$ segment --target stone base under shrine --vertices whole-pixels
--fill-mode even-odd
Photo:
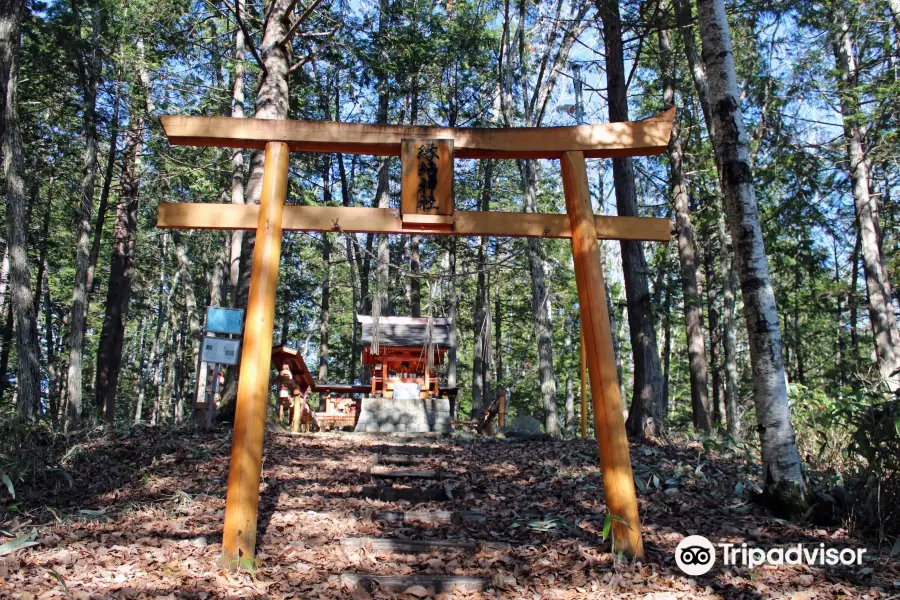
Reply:
[[[389,399],[374,397],[364,397],[361,401],[361,413],[355,429],[356,432],[380,433],[425,433],[429,432],[448,433],[452,430],[450,400],[438,398],[428,399]]]

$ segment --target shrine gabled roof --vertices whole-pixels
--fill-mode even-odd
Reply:
[[[379,345],[383,347],[425,347],[427,340],[428,317],[411,317],[381,316],[379,320]],[[442,318],[433,318],[432,342],[436,347],[446,349],[450,348],[450,320]],[[358,314],[357,319],[362,326],[362,345],[370,346],[372,342],[374,329],[372,316]]]

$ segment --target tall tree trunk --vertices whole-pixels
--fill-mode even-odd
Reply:
[[[837,0],[832,6],[832,22],[835,28],[832,35],[833,50],[840,75],[838,86],[855,208],[857,225],[860,233],[862,259],[869,302],[869,313],[876,356],[881,377],[892,393],[900,392],[900,331],[892,302],[893,295],[881,248],[877,196],[871,193],[871,167],[866,153],[863,126],[860,122],[862,111],[859,97],[857,63],[852,34],[853,30],[841,1]]]
[[[212,268],[208,278],[209,284],[209,302],[210,306],[223,306],[227,305],[228,297],[228,285],[225,284],[228,280],[230,248],[230,231],[221,240],[222,244],[217,244],[217,248]]]
[[[604,276],[604,285],[607,303],[607,309],[609,316],[613,349],[616,365],[618,384],[621,398],[625,398],[622,353],[620,349],[620,333],[618,319],[614,310],[612,289],[609,285],[609,278]],[[606,251],[606,242],[601,239],[598,243],[598,251],[601,265],[605,275],[607,270]],[[598,196],[600,200],[601,212],[604,212],[602,207],[604,195],[603,188],[603,184],[602,163],[601,170],[598,177],[599,189]]]
[[[493,320],[495,339],[494,359],[495,363],[495,379],[498,389],[503,381],[503,364],[502,331],[502,318],[500,294],[500,286],[502,279],[497,276],[497,288],[495,292]]]
[[[458,312],[457,283],[456,279],[457,239],[452,237],[449,244],[448,257],[449,282],[448,289],[448,317],[450,329],[449,334],[447,358],[447,384],[449,388],[457,388],[457,380]]]
[[[174,422],[177,426],[184,422],[184,367],[184,352],[186,345],[185,341],[187,336],[184,327],[184,320],[182,319],[177,330],[177,336],[173,343],[175,349],[174,353],[174,360],[172,376],[172,387],[174,398]],[[171,312],[170,316],[172,329],[176,331],[176,324],[174,321],[175,314]]]
[[[9,246],[5,244],[4,249],[2,262],[0,262],[0,307],[5,307],[7,298],[7,294],[9,279]]]
[[[734,245],[747,322],[758,426],[761,444],[765,489],[776,507],[790,513],[800,509],[805,493],[800,458],[790,417],[781,351],[782,342],[775,299],[768,268],[749,160],[749,142],[741,109],[731,39],[723,0],[698,0],[698,16],[703,47],[702,57],[709,79],[710,100],[713,116],[713,143]]]
[[[556,439],[561,435],[557,402],[557,384],[553,365],[552,338],[552,326],[549,297],[546,281],[544,262],[540,239],[530,238],[526,241],[528,250],[527,254],[530,272],[532,307],[535,334],[538,344],[538,364],[545,432]],[[535,162],[531,160],[519,160],[522,179],[524,206],[526,212],[536,212],[537,204],[537,178]]]
[[[98,204],[88,265],[86,287],[89,302],[90,294],[94,292],[94,286],[96,266],[98,262],[102,243],[102,233],[109,207],[109,199],[116,161],[122,84],[121,75],[117,82],[113,108],[113,113],[110,125],[110,146],[108,151],[100,197]]]
[[[115,420],[117,388],[121,369],[126,325],[131,296],[131,289],[134,267],[138,209],[140,196],[141,159],[143,148],[144,123],[145,113],[138,108],[141,99],[147,115],[152,115],[155,111],[151,95],[151,83],[144,59],[144,48],[143,39],[138,38],[137,70],[140,81],[132,84],[132,108],[127,147],[121,178],[121,195],[116,211],[113,246],[104,318],[97,356],[96,389],[96,402],[101,413],[111,425]]]
[[[484,376],[485,366],[485,347],[492,342],[489,338],[490,334],[486,326],[487,311],[485,306],[487,293],[485,267],[486,263],[488,238],[480,237],[478,242],[476,264],[476,292],[474,309],[473,332],[472,412],[471,419],[480,421],[486,407],[491,402],[486,396]],[[493,162],[489,160],[481,163],[482,186],[477,210],[484,211],[489,210],[493,181]]]
[[[805,360],[802,347],[802,330],[800,314],[800,294],[803,285],[802,270],[799,261],[795,261],[794,266],[794,300],[792,324],[794,343],[794,353],[797,367],[796,374],[796,381],[800,384],[806,386],[808,383],[806,378],[805,365]]]
[[[353,234],[344,234],[346,258],[350,275],[351,290],[352,294],[351,351],[349,382],[355,384],[357,376],[357,368],[360,355],[359,340],[359,326],[357,322],[361,302],[358,281],[357,260]],[[343,154],[337,154],[339,174],[341,184],[342,206],[349,208],[352,204],[350,191]],[[340,115],[339,102],[338,98],[338,115]]]
[[[656,340],[647,274],[649,270],[640,242],[621,241],[621,247],[630,331],[634,362],[634,386],[631,406],[626,424],[627,432],[632,439],[639,439],[646,435],[660,435],[663,429],[661,368]],[[628,121],[627,95],[622,36],[622,25],[618,4],[612,0],[596,0],[603,23],[606,59],[609,115],[610,122]],[[638,216],[632,158],[614,158],[613,171],[618,215],[623,216]]]
[[[492,372],[492,351],[487,353],[483,356],[481,376],[483,383],[483,391],[484,405],[488,408],[491,404],[494,397],[491,386],[493,373]],[[485,311],[486,321],[489,325],[491,321],[491,302],[490,293],[491,285],[490,276],[488,273],[486,286]],[[489,327],[485,332],[484,341],[486,350],[491,350],[492,340],[492,332]]]
[[[561,27],[560,16],[563,4],[561,0],[551,9],[557,18],[549,20],[537,71],[532,86],[525,58],[526,46],[528,2],[520,0],[518,4],[518,23],[516,33],[510,37],[510,1],[504,2],[504,16],[498,80],[500,112],[504,123],[509,127],[513,119],[513,60],[517,62],[523,121],[527,126],[539,127],[543,120],[549,100],[554,90],[558,75],[563,69],[576,39],[589,23],[584,18],[590,6],[587,0],[572,4],[573,16],[570,27]],[[555,438],[561,435],[557,401],[557,384],[553,369],[552,326],[546,282],[545,266],[540,239],[531,238],[526,241],[531,280],[532,310],[539,366],[539,377],[546,432]],[[518,160],[526,212],[536,212],[537,177],[534,160]]]
[[[163,326],[167,316],[168,296],[165,289],[166,277],[167,234],[163,232],[159,239],[160,247],[160,269],[158,289],[158,295],[157,316],[154,336],[147,359],[147,364],[151,370],[150,377],[141,377],[138,389],[138,395],[133,422],[138,425],[141,421],[147,380],[149,379],[156,391],[157,402],[155,403],[153,412],[151,416],[151,425],[155,423],[155,418],[158,407],[158,399],[159,389],[156,368]],[[170,295],[173,290],[169,290]]]
[[[126,321],[130,301],[134,262],[140,180],[140,161],[144,128],[143,112],[135,110],[132,114],[129,135],[129,146],[122,174],[122,194],[117,207],[114,228],[114,238],[104,318],[97,355],[96,396],[97,405],[107,422],[113,423],[115,418],[117,385],[121,367]]]
[[[49,179],[48,190],[48,195],[46,205],[42,219],[37,275],[35,279],[35,287],[34,308],[37,320],[40,314],[40,308],[43,297],[43,289],[47,266],[47,260],[49,249],[51,219],[52,215],[53,191],[54,177],[52,174]],[[39,184],[37,181],[34,186],[35,190],[33,196],[35,204],[39,199]]]
[[[288,92],[288,78],[289,64],[288,49],[282,42],[287,32],[288,22],[285,16],[288,10],[294,3],[290,0],[274,0],[266,3],[268,16],[261,45],[262,61],[265,68],[261,75],[259,90],[256,100],[254,117],[260,119],[287,119],[289,103]],[[239,306],[246,306],[249,291],[252,256],[252,250],[255,244],[255,233],[247,230],[244,234],[241,246],[239,294]],[[258,204],[261,192],[265,153],[264,148],[252,151],[246,190],[246,204]]]
[[[100,39],[102,22],[99,4],[92,7],[92,37],[90,54],[87,65],[82,65],[81,74],[83,87],[85,148],[76,240],[76,254],[70,327],[70,343],[68,377],[69,419],[71,426],[77,426],[82,416],[83,404],[83,388],[82,384],[84,343],[89,291],[87,281],[92,224],[97,151],[96,103],[101,68]]]
[[[421,279],[420,244],[421,238],[417,235],[411,235],[409,242],[410,269],[411,275],[409,278],[409,301],[410,315],[413,317],[421,317]],[[412,82],[410,95],[411,97],[410,124],[415,126],[418,122],[419,92],[419,77],[417,72],[412,78]]]
[[[684,301],[684,316],[687,339],[693,422],[696,429],[706,432],[711,430],[707,374],[708,368],[697,279],[698,267],[696,257],[694,228],[690,217],[689,198],[684,171],[684,155],[677,117],[669,140],[670,176],[674,205],[678,252],[681,269],[682,292]],[[660,72],[663,85],[663,104],[667,109],[675,106],[674,78],[668,29],[662,29],[659,33]],[[664,398],[663,405],[668,404]]]
[[[421,317],[421,283],[420,278],[421,274],[420,243],[421,238],[417,234],[410,237],[410,270],[412,274],[410,278],[410,312],[413,317]]]
[[[9,246],[5,245],[2,265],[0,265],[0,308],[4,314],[2,336],[0,336],[0,398],[2,396],[9,384],[9,379],[7,371],[10,352],[12,343],[13,329],[11,304],[6,304],[6,298],[9,280]]]
[[[10,385],[9,371],[9,360],[13,343],[13,338],[15,331],[13,305],[11,300],[6,306],[2,336],[2,347],[0,347],[0,377],[3,381],[0,381],[0,393],[5,392],[6,388]]]
[[[566,369],[565,398],[565,417],[564,428],[566,437],[570,438],[574,437],[576,425],[573,374],[571,362],[572,355],[572,323],[567,320],[565,327],[565,353],[567,358]]]
[[[59,383],[54,342],[52,308],[49,284],[49,275],[47,271],[49,265],[45,264],[45,284],[43,290],[43,313],[45,325],[45,336],[47,351],[48,395],[48,408],[51,418],[53,430],[59,430]]]
[[[284,43],[289,23],[286,13],[293,5],[292,0],[272,0],[265,3],[267,16],[261,46],[263,70],[260,74],[259,91],[256,98],[254,118],[263,119],[287,119],[289,106],[288,84],[289,66],[288,45]],[[239,241],[232,237],[232,260],[236,256],[235,244],[240,248],[238,261],[239,267],[234,306],[241,308],[246,307],[249,295],[255,232],[246,230]],[[256,149],[251,154],[244,201],[248,204],[259,204],[265,158],[265,149]],[[228,370],[222,400],[222,405],[233,405],[237,392],[237,374],[241,368],[239,363]],[[232,160],[233,172],[232,202],[236,203],[236,187],[238,179],[237,158],[236,154]],[[232,106],[232,114],[241,102],[235,99]]]
[[[192,270],[192,264],[188,256],[180,231],[174,229],[173,234],[174,249],[177,267],[184,292],[185,309],[188,315],[188,321],[190,334],[192,365],[200,366],[200,349],[203,335],[201,322],[200,309],[196,300],[194,280]],[[196,396],[200,386],[198,384],[194,390],[194,405],[202,399]],[[194,377],[195,383],[201,377],[201,373],[196,373]]]
[[[6,200],[7,242],[9,250],[11,305],[15,320],[16,346],[18,359],[17,378],[17,411],[20,418],[30,421],[38,417],[40,406],[40,355],[31,284],[31,273],[28,262],[27,217],[21,135],[18,110],[18,77],[21,25],[24,9],[24,0],[0,0],[0,105],[0,153],[2,157]]]
[[[692,77],[706,128],[711,138],[713,134],[714,123],[710,106],[710,93],[706,69],[698,53],[694,37],[693,23],[694,19],[690,0],[677,0],[677,23],[682,32],[685,54]]]
[[[730,264],[731,273],[723,274],[723,295],[728,303],[729,289],[731,294],[731,313],[726,309],[726,316],[723,328],[723,337],[725,341],[725,365],[726,373],[725,392],[726,414],[730,408],[737,411],[738,396],[734,320],[734,290],[736,286],[734,282],[733,249],[724,228],[724,217],[720,216],[718,225],[719,229],[718,238],[723,256],[722,268],[727,269]],[[706,128],[711,138],[713,137],[714,123],[710,106],[710,91],[705,67],[699,56],[694,39],[693,18],[690,0],[677,0],[677,20],[682,32],[686,55]],[[733,430],[729,419],[728,432],[737,435],[738,429]],[[723,186],[720,174],[718,194]],[[730,403],[728,393],[733,395]],[[716,197],[716,206],[721,198]],[[728,348],[729,340],[732,345]]]
[[[245,70],[244,61],[246,53],[246,41],[241,27],[234,27],[234,34],[232,94],[231,111],[231,118],[244,118],[244,84]],[[244,231],[236,229],[231,232],[229,272],[229,283],[232,307],[239,307],[238,292],[242,246]],[[242,149],[237,148],[232,151],[231,160],[231,204],[244,204],[244,157]],[[237,3],[238,10],[243,13],[245,4]]]
[[[854,369],[858,363],[860,355],[859,350],[858,312],[859,302],[858,286],[859,272],[859,259],[861,252],[861,245],[862,237],[860,229],[857,223],[856,228],[856,238],[853,250],[851,254],[851,268],[852,274],[848,300],[849,308],[852,363]]]
[[[375,273],[376,288],[373,300],[373,313],[389,314],[390,284],[389,276],[390,260],[389,235],[378,236]],[[378,97],[378,104],[376,116],[376,124],[387,124],[390,99],[387,68],[386,63],[380,63],[376,68],[376,81],[375,86]],[[376,208],[389,208],[388,181],[388,157],[378,157],[379,165],[374,202]],[[391,4],[389,0],[381,0],[379,13],[378,44],[382,54],[387,50],[387,30],[390,26],[391,16]]]
[[[840,240],[836,237],[832,237],[834,272],[833,286],[836,290],[835,323],[836,342],[835,347],[835,353],[837,361],[838,378],[837,385],[837,398],[843,398],[843,389],[846,379],[847,366],[846,355],[846,337],[844,331],[844,297],[840,266]]]
[[[322,258],[324,270],[322,283],[319,332],[319,357],[318,384],[328,383],[328,365],[330,322],[330,294],[331,266],[330,262],[331,240],[329,233],[325,232],[322,235]]]
[[[724,392],[722,382],[720,366],[721,331],[719,321],[718,298],[718,291],[715,279],[716,269],[714,252],[712,246],[707,246],[704,253],[707,306],[710,350],[709,354],[712,385],[711,405],[713,422],[720,425],[724,417]]]
[[[160,405],[160,422],[169,422],[170,413],[174,419],[179,417],[174,409],[170,412],[170,407],[177,408],[177,404],[173,402],[175,395],[175,362],[178,345],[178,330],[170,312],[168,335],[165,344],[166,351],[160,357],[163,364],[164,380],[161,391]]]
[[[672,343],[671,318],[671,274],[666,279],[664,292],[663,305],[664,332],[663,335],[663,354],[662,358],[663,368],[663,376],[662,409],[665,418],[668,418],[670,411],[670,372]]]
[[[740,394],[737,361],[735,309],[735,291],[737,287],[737,274],[735,269],[733,248],[730,238],[726,233],[724,218],[721,214],[717,220],[718,241],[721,247],[724,322],[723,327],[724,365],[725,380],[724,393],[726,420],[726,429],[729,435],[734,438],[739,438],[741,434],[740,412],[739,408]]]

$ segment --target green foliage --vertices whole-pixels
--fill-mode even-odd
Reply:
[[[857,427],[849,449],[861,456],[866,462],[874,477],[879,478],[891,474],[900,474],[900,401],[893,400],[878,403],[854,414],[854,423]]]

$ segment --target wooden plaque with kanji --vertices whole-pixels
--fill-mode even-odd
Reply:
[[[404,139],[402,143],[401,160],[401,212],[404,223],[418,223],[433,225],[440,221],[451,223],[454,210],[453,190],[454,150],[452,139]],[[423,216],[440,217],[439,219],[428,219]]]

